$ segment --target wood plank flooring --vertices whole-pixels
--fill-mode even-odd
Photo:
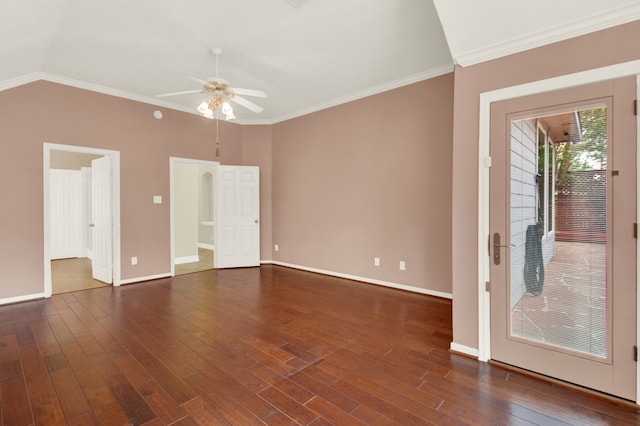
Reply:
[[[94,425],[290,425],[492,424],[551,425],[640,424],[640,416],[635,408],[564,388],[447,352],[451,337],[451,301],[273,266],[257,268],[209,271],[116,288],[108,287],[58,295],[48,299],[0,307],[0,404],[2,425]]]
[[[53,294],[57,294],[99,287],[104,287],[108,285],[92,278],[92,264],[90,259],[86,258],[70,258],[51,261],[52,290]]]

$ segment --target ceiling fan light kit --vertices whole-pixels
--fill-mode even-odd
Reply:
[[[208,97],[199,104],[196,109],[202,116],[213,120],[215,111],[216,127],[215,156],[220,157],[219,128],[219,123],[218,116],[220,111],[225,116],[226,121],[236,118],[232,107],[230,103],[233,102],[242,106],[256,113],[262,112],[263,108],[239,95],[267,98],[267,96],[262,90],[235,88],[230,87],[228,82],[218,76],[219,66],[219,58],[222,54],[222,49],[218,47],[210,48],[210,53],[216,57],[216,77],[211,78],[207,81],[194,77],[187,77],[190,79],[202,85],[201,89],[190,90],[168,93],[157,95],[157,97],[165,97],[182,95],[196,93],[208,93]]]
[[[165,97],[181,95],[193,93],[207,93],[211,95],[197,106],[197,111],[206,118],[214,119],[214,110],[216,113],[215,118],[218,119],[218,112],[222,112],[225,116],[226,121],[236,118],[231,103],[232,102],[242,106],[256,113],[263,111],[263,108],[258,105],[239,95],[265,98],[268,96],[261,90],[237,88],[230,87],[228,82],[218,76],[219,64],[219,59],[222,54],[222,48],[218,47],[210,48],[210,53],[216,57],[216,77],[212,78],[207,81],[194,77],[187,77],[190,79],[202,85],[202,89],[188,90],[157,95],[157,97]]]

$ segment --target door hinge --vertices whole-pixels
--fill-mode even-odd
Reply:
[[[634,115],[637,116],[637,100],[638,99],[634,100],[634,106],[633,111],[634,109]]]
[[[635,346],[633,348],[633,358],[636,363],[638,359],[638,348],[639,347]]]
[[[491,290],[491,285],[490,281],[486,281],[485,284],[485,290],[486,292],[490,292]]]
[[[637,238],[637,223],[634,223],[633,226],[633,237],[636,238]]]

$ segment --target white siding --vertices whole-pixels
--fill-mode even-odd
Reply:
[[[523,276],[525,252],[526,227],[536,223],[536,196],[535,175],[537,171],[536,126],[536,119],[525,120],[513,121],[511,127],[510,155],[511,159],[510,178],[510,241],[511,247],[510,251],[511,265],[510,271],[511,293],[511,309],[515,306],[526,291]]]

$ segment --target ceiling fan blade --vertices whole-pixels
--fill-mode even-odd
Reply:
[[[194,90],[191,90],[175,92],[162,94],[156,95],[156,97],[166,97],[179,95],[195,93],[199,93],[202,92],[202,89],[198,89]]]
[[[206,85],[209,83],[206,81],[195,77],[189,76],[186,77],[204,86],[205,85]]]
[[[267,97],[266,93],[260,90],[251,89],[239,88],[232,88],[235,94],[236,94],[255,97],[267,98]]]
[[[238,96],[234,96],[234,97],[230,99],[232,101],[256,113],[262,112],[263,108],[256,104],[242,97]]]

